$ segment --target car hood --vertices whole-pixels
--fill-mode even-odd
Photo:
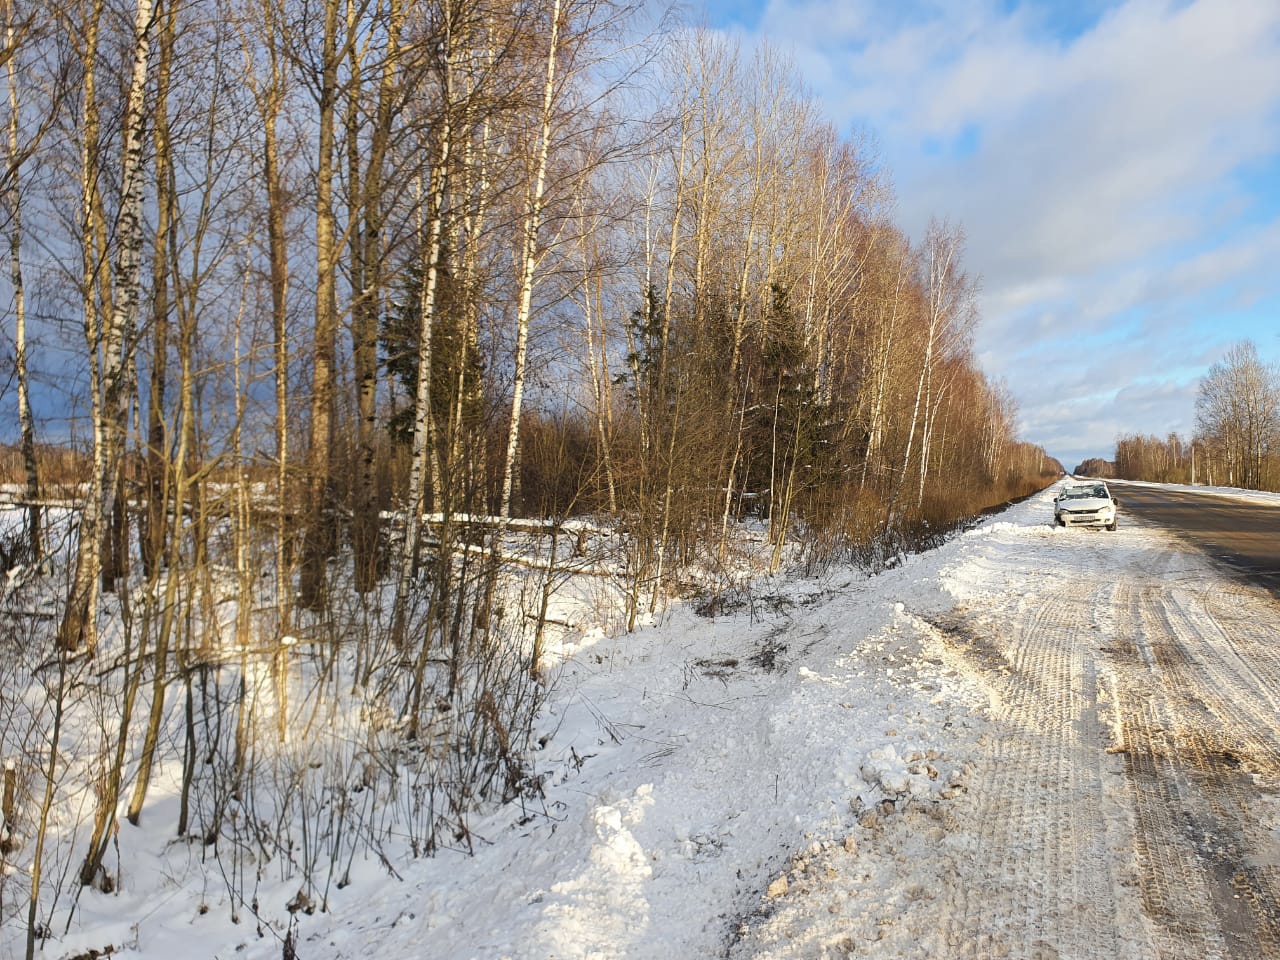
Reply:
[[[1059,501],[1058,505],[1060,510],[1081,511],[1098,510],[1113,504],[1111,499],[1104,497],[1086,497],[1082,498],[1070,498]]]

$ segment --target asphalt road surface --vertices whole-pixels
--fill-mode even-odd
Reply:
[[[1210,494],[1128,484],[1112,480],[1109,485],[1120,504],[1120,523],[1126,514],[1157,523],[1177,533],[1238,574],[1280,596],[1280,506],[1249,502]]]

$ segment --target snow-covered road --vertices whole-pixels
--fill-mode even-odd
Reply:
[[[918,896],[899,907],[876,946],[847,938],[814,906],[862,894],[850,879],[865,869],[858,860],[837,863],[808,903],[787,904],[774,912],[733,955],[782,957],[842,955],[1065,958],[1158,957],[1280,957],[1280,610],[1271,596],[1228,579],[1173,537],[1129,523],[1113,535],[1058,531],[1037,526],[1041,506],[1033,504],[976,536],[940,574],[957,604],[947,611],[920,611],[910,619],[950,668],[976,679],[991,696],[988,724],[964,796],[899,817],[880,840],[859,846],[865,859],[932,860],[924,877],[901,876],[919,887]],[[939,840],[922,848],[931,831]]]

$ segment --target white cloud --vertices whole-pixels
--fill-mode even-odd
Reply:
[[[1280,220],[1259,227],[1239,231],[1231,240],[1203,251],[1178,264],[1177,268],[1170,278],[1172,295],[1189,296],[1200,294],[1217,287],[1240,284],[1248,288],[1247,298],[1239,305],[1266,295],[1266,290],[1254,288],[1252,279],[1267,275],[1274,275],[1280,268]]]
[[[1007,378],[1024,413],[1028,439],[1047,443],[1072,431],[1056,425],[1057,410],[1042,395],[1055,380],[1073,404],[1090,395],[1089,418],[1130,432],[1167,432],[1166,423],[1189,425],[1195,377],[1191,362],[1214,351],[1193,325],[1207,312],[1280,297],[1280,221],[1248,219],[1258,199],[1241,172],[1253,168],[1280,170],[1280,6],[1276,0],[1131,0],[1112,4],[1079,29],[1063,30],[1051,21],[1073,5],[1030,2],[1008,10],[994,0],[907,0],[893,5],[871,0],[771,0],[759,28],[781,45],[794,45],[797,61],[839,125],[868,125],[876,136],[899,192],[900,222],[917,237],[932,214],[953,217],[967,229],[969,270],[983,277],[983,323],[977,344],[987,371]],[[1111,355],[1126,360],[1122,366],[1089,350],[1071,355],[1079,336],[1143,332],[1142,314],[1158,317],[1159,342],[1115,343]],[[1105,444],[1064,451],[1064,455],[1109,455],[1114,436],[1103,425],[1072,442]],[[1138,374],[1180,371],[1157,386]],[[1053,370],[1019,370],[1052,358]],[[1240,337],[1225,327],[1217,332],[1223,343]],[[1280,183],[1266,200],[1280,208]]]

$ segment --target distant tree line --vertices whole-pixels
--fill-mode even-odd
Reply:
[[[1123,436],[1117,440],[1113,472],[1116,477],[1146,481],[1219,485],[1261,490],[1280,490],[1280,368],[1261,362],[1255,344],[1246,341],[1232,348],[1221,361],[1214,364],[1200,381],[1196,403],[1196,432],[1189,441],[1172,432],[1165,438],[1150,436]]]
[[[10,265],[3,286],[14,346],[20,497],[27,520],[11,561],[57,587],[56,617],[32,620],[17,650],[58,650],[67,664],[91,661],[107,641],[118,654],[101,682],[91,825],[77,877],[106,886],[118,815],[137,821],[159,764],[180,765],[181,833],[226,838],[236,804],[249,804],[261,723],[283,745],[339,695],[359,691],[367,724],[349,743],[374,744],[385,731],[420,744],[448,724],[414,800],[425,852],[445,833],[464,838],[467,808],[524,791],[523,742],[540,693],[539,651],[565,518],[588,517],[620,535],[609,566],[630,628],[703,570],[725,582],[735,576],[734,535],[744,520],[763,530],[769,566],[853,560],[876,567],[987,506],[1036,490],[1058,475],[1058,464],[1018,438],[1009,391],[983,374],[972,353],[978,283],[965,269],[963,230],[939,221],[913,240],[894,224],[885,172],[868,144],[834,129],[787,61],[767,47],[749,56],[726,38],[669,22],[642,22],[652,5],[592,0],[34,0],[5,6],[6,125],[0,188]],[[518,519],[551,519],[535,586],[513,575],[506,546]],[[313,651],[316,689],[304,705],[290,699],[299,642]],[[49,540],[52,494],[72,498],[74,530]],[[290,777],[338,777],[293,755]],[[254,701],[250,660],[262,666],[263,700]],[[43,702],[61,707],[68,687],[57,686]],[[28,767],[32,790],[53,787]]]
[[[1073,473],[1080,476],[1097,477],[1103,478],[1117,476],[1115,462],[1099,458],[1087,458],[1079,463],[1075,468]]]
[[[1172,431],[1166,438],[1150,436],[1127,436],[1117,439],[1115,455],[1111,475],[1125,479],[1141,479],[1154,482],[1173,483],[1192,483],[1191,443]]]

